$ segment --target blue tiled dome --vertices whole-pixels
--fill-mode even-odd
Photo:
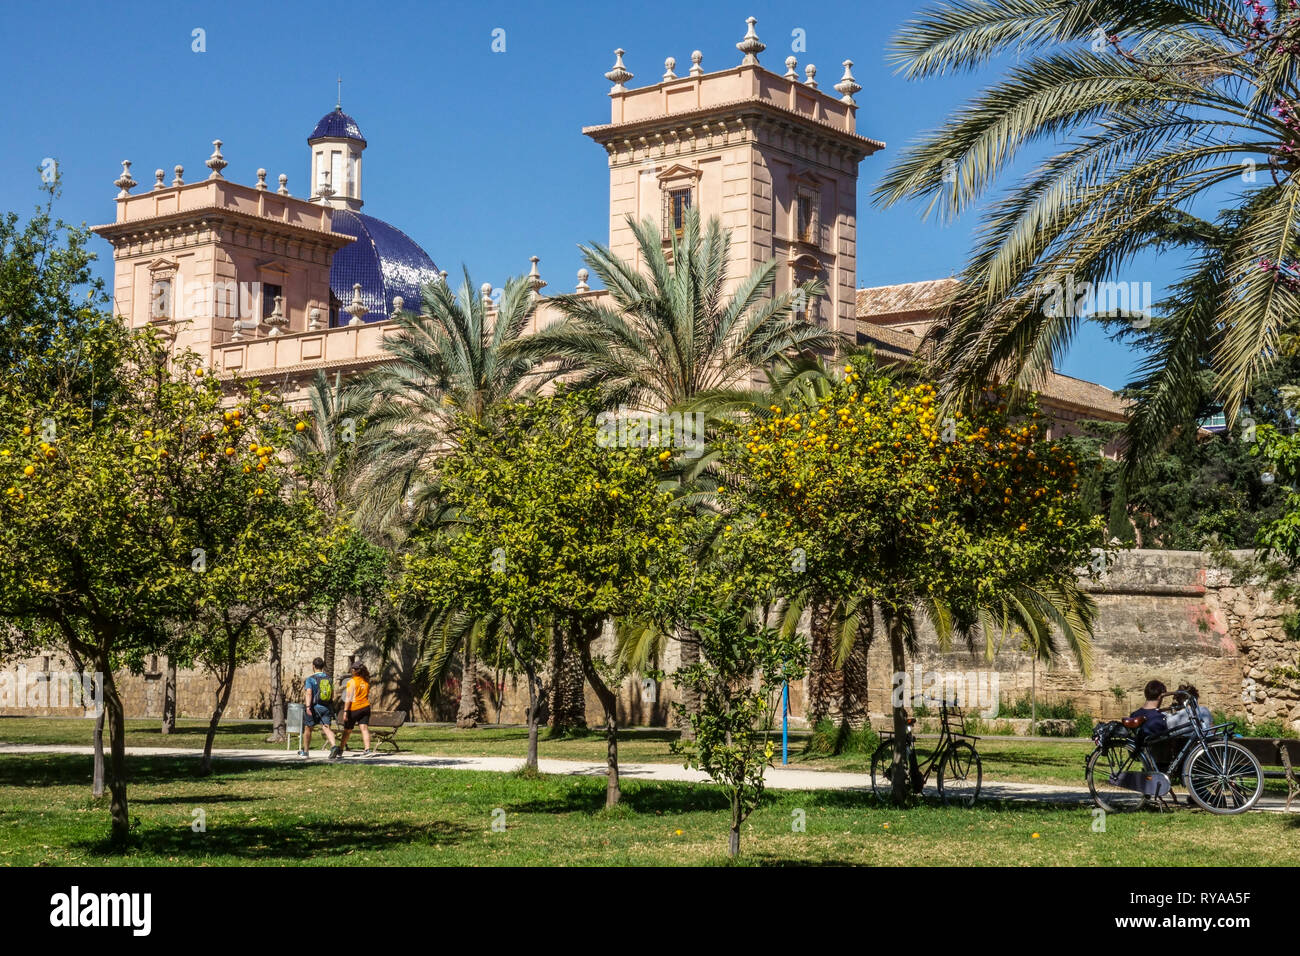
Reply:
[[[358,141],[364,146],[367,142],[362,135],[357,122],[349,115],[343,112],[339,106],[327,114],[317,123],[308,140],[309,143],[319,138],[340,138]]]
[[[370,312],[362,320],[369,322],[388,318],[394,296],[404,297],[404,310],[419,311],[421,305],[420,286],[439,277],[438,269],[430,256],[402,231],[372,216],[335,208],[332,219],[334,232],[357,237],[357,241],[346,246],[333,255],[330,273],[331,292],[341,302],[338,324],[346,324],[351,317],[345,310],[352,300],[354,283],[361,283],[361,297]]]

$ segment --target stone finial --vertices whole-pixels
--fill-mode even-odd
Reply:
[[[131,175],[130,168],[133,163],[129,160],[121,160],[122,172],[118,179],[114,180],[114,185],[118,187],[120,191],[116,198],[121,199],[128,198],[130,189],[138,185]]]
[[[322,314],[321,309],[317,308],[313,308],[309,310],[308,331],[318,331],[322,326],[321,320]]]
[[[445,270],[439,270],[439,281],[445,285],[449,273]]]
[[[783,77],[794,82],[798,80],[797,67],[797,58],[792,55],[786,58],[785,63],[787,70]]]
[[[257,182],[255,188],[259,191],[265,191],[268,189],[268,185],[266,181],[267,171],[264,167],[257,170]]]
[[[624,50],[620,48],[615,51],[616,62],[611,70],[605,74],[605,78],[614,84],[610,93],[626,92],[626,82],[634,78],[634,74],[627,70],[623,62]]]
[[[755,66],[759,65],[758,55],[766,49],[766,45],[761,42],[755,31],[756,17],[747,17],[748,30],[744,38],[736,45],[738,50],[745,54],[742,64],[744,66]]]
[[[160,168],[155,170],[155,182],[152,189],[155,191],[161,190],[166,188],[165,179],[165,171]]]
[[[539,272],[538,265],[540,258],[534,255],[530,257],[531,267],[528,277],[528,284],[534,296],[539,295],[541,289],[548,285],[541,277]]]
[[[675,72],[676,62],[675,58],[670,56],[665,59],[665,72],[662,79],[665,81],[674,80],[678,78]]]
[[[334,195],[334,190],[329,181],[330,175],[329,170],[321,170],[321,183],[317,189],[317,193],[323,204],[328,204],[329,199]]]
[[[264,319],[264,323],[270,327],[269,336],[278,336],[288,325],[288,320],[283,311],[283,297],[278,295],[274,297],[274,303],[272,313]]]
[[[357,326],[363,324],[362,320],[363,316],[367,314],[368,310],[361,298],[361,284],[358,282],[353,284],[353,297],[351,302],[346,310],[352,317],[347,324],[350,326]]]
[[[588,278],[589,280],[589,271],[584,268],[578,270],[577,275],[578,280],[575,291],[581,293],[589,291]]]
[[[833,88],[842,94],[841,101],[851,106],[857,106],[852,96],[863,88],[856,82],[851,72],[852,60],[846,60],[842,62],[845,69],[843,77]]]
[[[815,76],[817,71],[815,64],[810,63],[805,66],[805,84],[811,88],[816,89],[818,86]]]
[[[401,296],[396,296],[393,298],[392,309],[392,315],[396,315],[403,311],[404,303],[404,298]]]
[[[689,76],[698,76],[703,75],[704,71],[702,67],[702,61],[703,55],[701,50],[694,50],[691,55],[692,65],[689,72]]]
[[[212,171],[207,179],[211,180],[222,179],[222,170],[229,164],[224,159],[221,153],[222,140],[213,140],[214,151],[205,164]]]
[[[482,301],[485,306],[490,306],[492,303],[492,284],[486,282],[481,285],[480,290]]]
[[[289,191],[287,187],[288,178],[286,174],[279,174],[278,179],[278,185],[277,194],[287,196],[289,195]]]
[[[174,165],[174,178],[171,184],[174,187],[184,186],[183,177],[184,167],[180,164]]]

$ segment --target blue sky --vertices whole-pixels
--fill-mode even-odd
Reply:
[[[533,4],[412,2],[314,3],[185,3],[136,8],[127,18],[116,4],[6,4],[0,18],[11,54],[0,67],[6,147],[0,155],[0,209],[27,215],[39,198],[39,167],[45,157],[57,158],[64,177],[61,217],[91,224],[111,221],[120,159],[132,159],[134,178],[147,189],[156,168],[184,164],[187,182],[202,177],[213,139],[223,139],[227,178],[252,184],[258,167],[288,175],[292,194],[306,193],[308,132],[335,103],[336,75],[343,75],[343,108],[357,119],[369,144],[365,157],[364,210],[405,230],[454,274],[465,264],[478,284],[527,271],[529,255],[538,255],[551,291],[570,291],[580,264],[577,242],[608,237],[606,155],[579,128],[608,122],[612,49],[623,46],[634,87],[657,81],[670,54],[684,74],[693,48],[703,51],[706,71],[738,64],[746,16],[757,16],[765,66],[782,73],[797,29],[807,38],[799,65],[814,62],[824,89],[838,81],[847,58],[864,90],[859,94],[858,131],[889,144],[860,167],[858,286],[863,287],[947,276],[961,269],[975,217],[947,226],[923,220],[915,206],[879,211],[870,202],[870,189],[902,147],[979,89],[978,75],[908,83],[885,61],[888,38],[921,4],[896,0],[811,4],[799,12],[789,3]],[[1117,388],[1125,382],[1139,357],[1086,327],[1060,370]],[[1148,264],[1138,279],[1168,279],[1171,269]],[[103,276],[111,269],[107,243],[95,239]],[[204,30],[206,52],[192,51],[194,29]],[[504,30],[505,52],[492,52],[493,30]]]

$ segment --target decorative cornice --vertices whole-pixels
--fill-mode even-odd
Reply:
[[[844,130],[825,120],[814,118],[772,103],[753,99],[738,99],[691,110],[622,123],[583,127],[582,133],[614,152],[610,145],[622,141],[648,141],[650,137],[675,132],[680,133],[688,124],[693,128],[700,126],[700,133],[706,133],[710,124],[699,124],[702,119],[715,120],[720,123],[737,122],[743,127],[749,126],[751,116],[779,120],[797,127],[801,133],[814,131],[840,147],[854,152],[859,160],[885,147],[884,143]]]
[[[356,237],[246,213],[213,204],[152,217],[90,227],[92,231],[114,244],[135,241],[137,237],[146,237],[161,230],[170,232],[187,227],[214,229],[228,228],[241,229],[248,236],[263,235],[325,249],[336,250],[356,241]]]

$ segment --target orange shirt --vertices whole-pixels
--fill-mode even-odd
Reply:
[[[361,710],[370,706],[369,697],[369,683],[359,676],[350,677],[346,688],[352,691],[352,699],[348,710],[355,711]]]

